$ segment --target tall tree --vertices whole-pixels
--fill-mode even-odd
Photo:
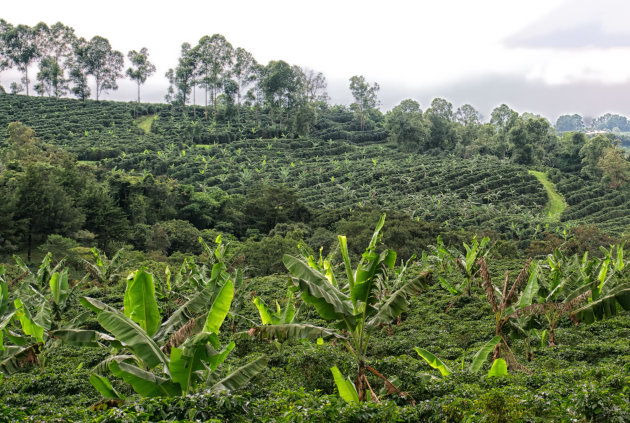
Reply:
[[[148,49],[144,46],[139,52],[134,50],[128,52],[128,58],[131,62],[133,66],[128,68],[126,71],[128,77],[137,82],[138,103],[140,103],[140,86],[145,83],[147,78],[157,71],[155,65],[150,62],[148,58]]]
[[[459,107],[455,113],[454,118],[455,121],[460,123],[465,126],[476,125],[480,123],[481,117],[479,113],[472,105],[468,104],[464,104],[463,106]]]
[[[29,96],[29,85],[30,81],[28,77],[28,71],[29,67],[37,58],[39,54],[38,46],[36,42],[37,34],[36,29],[28,26],[21,24],[15,27],[9,28],[3,34],[3,43],[5,47],[6,55],[11,65],[16,66],[18,70],[24,74],[22,81],[26,87],[26,95]]]
[[[100,36],[95,36],[87,43],[86,47],[82,52],[83,54],[78,58],[84,65],[88,75],[92,75],[95,80],[95,88],[96,100],[98,101],[101,93],[110,90],[118,90],[117,79],[123,76],[121,72],[124,62],[123,54],[119,51],[113,50],[108,40]]]
[[[299,75],[297,75],[294,68],[284,61],[271,61],[262,69],[259,83],[265,98],[265,102],[272,112],[272,122],[274,113],[279,111],[280,117],[279,121],[280,127],[282,131],[283,119],[283,108],[286,113],[286,119],[288,122],[289,109],[295,104],[295,100],[298,93],[299,82]]]
[[[45,27],[45,31],[40,31],[40,69],[37,76],[38,82],[38,91],[52,95],[58,98],[67,92],[69,80],[65,77],[65,72],[68,68],[72,58],[73,48],[76,38],[73,28],[66,26],[59,21],[49,28]]]
[[[571,115],[562,115],[558,117],[555,127],[558,132],[579,131],[584,131],[585,127],[584,122],[582,116],[576,114]]]
[[[88,71],[85,58],[87,54],[88,42],[83,38],[76,38],[73,43],[73,53],[68,62],[69,74],[70,80],[73,84],[71,91],[75,96],[81,100],[85,100],[90,97],[91,91],[88,84]]]
[[[612,141],[607,137],[602,135],[598,135],[589,139],[580,150],[579,154],[582,159],[582,165],[581,174],[593,179],[599,179],[601,176],[601,170],[598,166],[599,161],[606,149],[612,147]]]
[[[13,192],[13,199],[18,206],[14,213],[14,219],[24,224],[23,239],[27,246],[28,261],[30,261],[33,239],[42,239],[47,235],[55,233],[68,236],[80,228],[84,220],[82,213],[76,208],[72,196],[64,189],[63,184],[65,168],[61,166],[61,161],[65,167],[72,167],[73,163],[65,159],[62,152],[58,155],[48,149],[44,150],[35,135],[33,130],[18,122],[14,122],[8,125],[9,139],[5,159],[14,160],[18,162],[22,171],[16,174],[15,188]]]
[[[327,87],[327,82],[325,77],[322,72],[317,72],[311,69],[305,69],[302,73],[302,85],[304,92],[304,96],[306,103],[325,102],[329,99],[326,91]]]
[[[425,120],[421,109],[419,103],[411,99],[406,99],[386,114],[386,126],[390,134],[390,138],[398,144],[402,148],[408,151],[420,151],[424,150],[429,141],[430,131],[430,123]]]
[[[191,92],[194,82],[196,63],[196,52],[191,49],[191,45],[188,43],[183,43],[181,46],[180,56],[178,60],[178,66],[174,69],[169,69],[165,75],[169,82],[173,92],[172,99],[174,101],[179,102],[183,105],[187,104],[188,96]]]
[[[218,93],[222,89],[224,80],[228,77],[233,60],[234,52],[232,45],[227,41],[223,35],[217,34],[210,36],[205,36],[201,38],[196,48],[199,55],[199,72],[202,84],[206,90],[206,97],[210,93],[214,113],[216,114],[216,101]],[[207,98],[206,101],[206,118],[208,117],[207,110]]]
[[[237,86],[237,94],[238,116],[240,121],[240,110],[242,93],[245,88],[256,80],[257,72],[257,63],[252,54],[246,50],[240,47],[235,50],[234,60],[235,58],[234,64],[231,71],[231,75],[235,78]]]
[[[607,183],[612,189],[616,189],[621,186],[625,186],[630,179],[630,164],[624,155],[623,151],[618,148],[613,146],[604,149],[601,156],[598,161],[597,166],[602,173],[602,182]]]
[[[518,116],[518,113],[517,113],[505,104],[501,104],[501,105],[495,108],[491,113],[490,123],[496,127],[499,132],[505,132],[510,129],[511,125],[515,124],[515,120]]]
[[[6,34],[12,29],[12,25],[3,19],[0,19],[0,72],[10,67],[11,63],[8,53],[6,45]],[[0,83],[0,92],[4,92],[4,89]]]
[[[352,103],[351,107],[359,117],[361,130],[363,131],[365,126],[365,116],[368,111],[377,107],[379,103],[377,96],[377,94],[380,88],[377,83],[370,85],[362,75],[360,76],[352,76],[350,79],[350,90],[355,101]]]
[[[444,150],[452,150],[457,143],[457,133],[453,123],[454,115],[451,103],[444,99],[440,98],[436,98],[431,102],[431,107],[426,110],[425,115],[431,124],[430,148],[438,148]]]

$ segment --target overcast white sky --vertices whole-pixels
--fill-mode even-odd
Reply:
[[[487,117],[494,106],[506,103],[517,110],[540,113],[554,120],[560,114],[571,112],[593,117],[608,111],[629,115],[630,111],[630,3],[619,0],[541,0],[515,1],[495,0],[391,1],[320,0],[311,2],[282,0],[245,0],[157,2],[115,0],[103,2],[35,0],[24,3],[3,2],[0,17],[14,24],[35,24],[40,21],[52,24],[58,21],[75,28],[77,34],[86,38],[99,35],[109,39],[113,47],[126,55],[127,51],[147,47],[158,71],[143,87],[143,100],[161,102],[166,90],[165,70],[175,65],[183,42],[194,44],[204,35],[223,34],[232,44],[250,50],[260,63],[281,59],[293,64],[323,72],[328,80],[332,103],[350,104],[348,80],[352,75],[364,75],[368,81],[380,83],[383,110],[389,109],[405,98],[415,98],[425,110],[433,97],[445,97],[456,106],[469,102]],[[106,99],[133,100],[136,92],[130,81],[120,81],[120,90],[104,95]],[[5,87],[13,80],[14,74],[5,71],[1,76]]]

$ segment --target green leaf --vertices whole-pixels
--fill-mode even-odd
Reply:
[[[50,279],[49,283],[51,292],[53,296],[53,301],[57,306],[61,307],[65,304],[68,294],[69,287],[68,280],[68,270],[66,267],[61,273],[55,272]]]
[[[493,364],[488,374],[488,377],[501,376],[506,376],[508,375],[507,364],[504,358],[499,358],[495,360],[494,360]]]
[[[193,385],[195,381],[195,372],[202,372],[205,368],[201,358],[205,355],[205,345],[198,345],[192,350],[192,354],[188,356],[184,354],[184,350],[179,348],[172,348],[170,358],[169,368],[172,380],[180,385],[183,394],[186,394]]]
[[[449,376],[452,372],[450,370],[439,358],[428,351],[417,347],[415,347],[415,351],[434,369],[438,369],[443,377]]]
[[[9,301],[8,289],[8,285],[6,281],[0,279],[0,315],[4,314],[8,307]],[[1,268],[4,269],[4,267]]]
[[[280,340],[295,339],[304,339],[315,340],[319,338],[325,338],[333,336],[337,338],[344,339],[344,337],[333,330],[308,324],[294,323],[292,324],[266,325],[254,328],[254,336],[258,336],[262,339],[276,339]],[[249,332],[243,332],[244,337],[249,337]]]
[[[520,302],[520,307],[522,308],[531,305],[534,298],[537,294],[539,289],[538,277],[539,271],[539,264],[535,263],[533,267],[529,276],[528,282],[526,286],[521,295]]]
[[[228,280],[218,293],[213,303],[209,312],[204,326],[203,331],[218,334],[221,326],[229,311],[234,294],[234,287],[232,281]]]
[[[179,385],[167,379],[159,377],[151,373],[129,364],[122,362],[113,361],[109,363],[109,369],[115,376],[120,377],[127,383],[131,385],[135,392],[145,397],[174,396],[180,396],[182,393]]]
[[[34,322],[28,309],[27,309],[19,298],[14,300],[15,312],[15,317],[17,317],[21,323],[22,329],[25,335],[32,336],[39,342],[44,342],[43,337],[44,332],[44,328],[40,326]]]
[[[263,300],[258,297],[254,297],[253,301],[258,310],[263,325],[272,324],[276,324],[280,323],[278,318],[273,315],[267,307]]]
[[[321,273],[313,269],[306,263],[302,260],[286,254],[283,257],[283,262],[289,271],[297,281],[293,279],[302,292],[302,298],[305,302],[314,306],[323,319],[332,320],[338,319],[341,320],[345,317],[353,317],[352,309],[348,301],[348,297],[330,283],[326,277]]]
[[[65,344],[76,346],[82,346],[97,347],[102,345],[97,341],[103,340],[112,341],[114,338],[96,331],[94,330],[72,329],[61,329],[59,330],[52,331],[48,334],[54,338],[60,339]]]
[[[454,295],[460,295],[462,291],[457,290],[454,286],[447,282],[443,277],[439,277],[440,285],[445,289],[451,294]]]
[[[127,285],[124,297],[124,314],[135,322],[151,336],[155,334],[160,326],[161,322],[161,318],[155,296],[155,288],[152,274],[149,273],[142,269],[131,274],[127,280]]]
[[[104,329],[111,333],[124,345],[130,348],[150,369],[160,364],[168,365],[168,360],[157,345],[141,327],[120,312],[103,311],[98,314],[97,319]]]
[[[88,297],[81,297],[80,300],[81,305],[98,314],[99,313],[106,310],[109,311],[116,312],[117,310],[99,300]]]
[[[4,330],[11,322],[12,321],[15,314],[15,310],[11,312],[6,315],[2,317],[4,318],[0,321],[0,351],[4,350],[3,342],[3,338]]]
[[[30,345],[26,347],[20,346],[10,345],[12,346],[6,346],[4,352],[2,356],[5,359],[0,362],[0,373],[12,374],[18,371],[23,368],[20,358],[30,350],[34,345]]]
[[[102,376],[92,373],[89,378],[90,382],[97,391],[104,397],[108,399],[123,399],[123,397],[114,389],[109,381],[106,377]]]
[[[175,311],[161,327],[155,337],[155,339],[160,339],[165,340],[173,333],[179,329],[194,317],[206,311],[213,296],[217,288],[214,284],[208,284],[192,298]]]
[[[355,386],[349,378],[344,378],[339,370],[335,365],[331,369],[332,374],[340,396],[343,399],[347,402],[359,404],[359,397]]]
[[[268,360],[266,356],[262,356],[245,365],[240,367],[223,379],[211,387],[212,392],[224,392],[228,393],[243,387],[253,378],[259,374],[267,365]]]
[[[603,296],[594,301],[588,303],[573,312],[572,315],[575,315],[579,321],[583,321],[589,323],[596,319],[599,320],[611,317],[616,314],[616,302],[619,302],[622,307],[626,310],[630,310],[630,283],[625,283],[607,292],[605,296]]]
[[[472,362],[469,369],[472,373],[478,372],[490,353],[494,350],[495,346],[501,341],[501,337],[497,335],[485,344],[477,352],[473,358]]]
[[[347,241],[346,236],[339,235],[338,238],[341,252],[345,268],[347,278],[350,289],[354,288],[355,281],[353,271],[350,260],[348,252]]]

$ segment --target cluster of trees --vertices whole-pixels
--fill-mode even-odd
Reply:
[[[286,129],[291,120],[300,134],[308,134],[315,119],[319,106],[327,104],[326,79],[322,73],[292,65],[282,60],[271,61],[266,65],[259,64],[250,52],[240,47],[234,48],[220,33],[209,36],[203,36],[194,47],[187,43],[182,44],[177,66],[168,70],[165,74],[171,85],[165,98],[168,102],[185,105],[190,102],[196,106],[196,87],[203,89],[204,118],[209,120],[209,105],[212,109],[213,118],[216,116],[218,105],[236,110],[240,121],[240,107],[243,102],[249,107],[266,108],[274,124]]]
[[[21,83],[13,82],[10,87],[10,91],[15,94],[25,91],[29,96],[32,79],[28,76],[32,64],[39,64],[34,89],[38,94],[59,97],[70,93],[83,100],[89,98],[92,91],[87,80],[91,76],[94,81],[94,91],[97,101],[103,92],[118,89],[117,80],[123,77],[124,58],[122,53],[113,49],[107,39],[100,36],[95,36],[89,40],[76,35],[74,29],[58,22],[51,26],[41,22],[33,27],[22,24],[15,26],[0,18],[0,71],[7,69],[14,68],[23,73]],[[140,101],[140,87],[155,70],[155,66],[149,62],[147,49],[143,48],[139,51],[132,50],[127,54],[131,65],[126,71],[127,76],[138,83],[138,101]]]
[[[424,114],[416,101],[409,99],[403,101],[386,114],[385,123],[391,138],[405,150],[435,153],[449,152],[464,157],[469,157],[477,154],[492,155],[524,165],[535,165],[539,164],[556,167],[566,171],[580,171],[586,178],[601,179],[613,188],[625,185],[630,175],[630,165],[614,134],[600,134],[590,138],[580,132],[566,132],[559,138],[548,119],[529,113],[519,114],[504,104],[493,109],[489,123],[481,123],[480,114],[470,105],[466,104],[454,111],[451,102],[436,97]],[[606,120],[606,115],[600,119]]]
[[[569,115],[562,115],[558,117],[555,127],[558,132],[576,131],[581,132],[588,130],[597,131],[603,131],[626,132],[630,131],[630,123],[626,117],[617,114],[607,113],[595,119],[587,119],[577,114]]]
[[[218,188],[209,188],[198,193],[193,187],[174,180],[155,178],[150,174],[135,176],[121,172],[98,170],[78,163],[75,157],[63,150],[40,141],[32,129],[18,122],[8,125],[9,139],[6,147],[0,151],[0,195],[4,200],[0,205],[0,252],[9,253],[25,248],[29,262],[33,248],[45,241],[48,235],[57,234],[84,244],[95,244],[110,251],[124,244],[130,244],[136,249],[169,255],[176,251],[196,252],[199,247],[197,241],[203,230],[216,229],[241,237],[268,233],[278,224],[309,219],[309,211],[301,205],[294,193],[282,187],[253,188],[247,195],[231,195]]]

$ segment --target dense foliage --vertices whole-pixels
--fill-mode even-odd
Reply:
[[[171,83],[167,104],[140,104],[140,87],[154,70],[145,49],[129,52],[128,76],[138,83],[138,101],[123,103],[90,100],[89,78],[93,78],[95,97],[113,88],[122,74],[123,58],[102,36],[83,41],[62,24],[32,28],[0,22],[0,64],[23,70],[28,95],[28,66],[39,62],[36,90],[45,97],[0,94],[0,390],[0,421],[31,420],[92,421],[628,421],[628,335],[630,288],[623,242],[629,237],[630,168],[622,146],[627,121],[613,114],[596,119],[591,128],[609,132],[587,133],[581,116],[562,116],[554,128],[546,119],[500,105],[485,124],[470,104],[455,109],[446,99],[435,99],[424,112],[414,100],[406,100],[385,115],[378,110],[378,85],[356,75],[349,80],[354,102],[350,107],[327,104],[325,76],[278,60],[260,66],[250,54],[217,34],[183,45],[178,63],[167,75]],[[196,106],[195,89],[206,94]],[[82,101],[62,98],[71,92]]]

